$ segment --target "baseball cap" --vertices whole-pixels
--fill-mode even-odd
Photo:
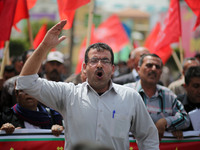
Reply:
[[[47,56],[46,62],[53,61],[57,61],[61,63],[64,63],[64,56],[61,52],[57,51],[52,51],[54,52],[49,52],[49,54]]]

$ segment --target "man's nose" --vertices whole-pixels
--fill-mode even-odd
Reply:
[[[156,70],[156,68],[157,70],[156,65],[152,65],[152,70]]]
[[[102,67],[102,63],[101,60],[98,60],[97,65],[97,67]]]

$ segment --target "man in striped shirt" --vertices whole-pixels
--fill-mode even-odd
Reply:
[[[178,138],[182,138],[182,132],[177,132],[180,130],[187,128],[190,124],[189,116],[187,114],[181,102],[177,99],[175,94],[167,88],[158,84],[157,84],[160,78],[162,71],[163,64],[162,61],[159,56],[158,56],[154,54],[144,54],[140,59],[137,70],[139,74],[140,78],[140,80],[136,82],[132,83],[129,83],[124,86],[127,86],[133,88],[140,94],[143,99],[148,111],[156,126],[158,130],[159,133],[159,137],[160,141],[163,136],[165,130],[170,131],[172,131],[177,137]]]

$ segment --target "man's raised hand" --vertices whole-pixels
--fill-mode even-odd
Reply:
[[[60,34],[63,28],[67,22],[66,20],[63,20],[61,21],[52,27],[47,33],[44,38],[42,43],[50,49],[54,48],[55,47],[61,42],[65,39],[66,39],[66,36],[63,36],[59,37]]]

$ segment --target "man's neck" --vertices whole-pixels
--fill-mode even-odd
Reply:
[[[151,97],[155,94],[156,90],[156,85],[155,85],[144,83],[141,82],[142,89],[144,90],[145,94],[147,94],[148,97]]]

